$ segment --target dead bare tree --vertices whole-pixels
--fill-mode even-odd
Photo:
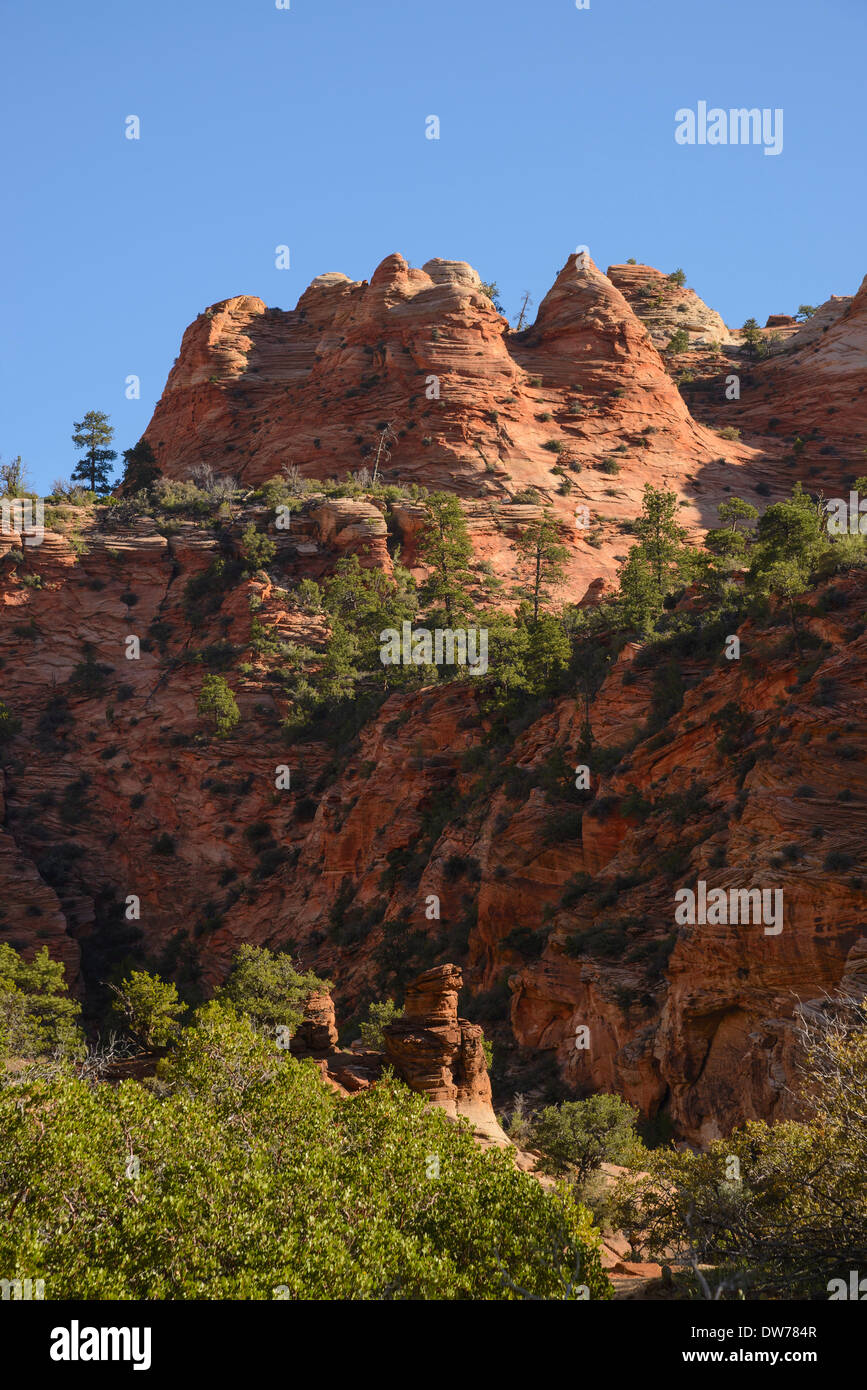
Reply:
[[[302,495],[307,489],[307,481],[303,476],[299,467],[291,458],[288,463],[283,465],[281,471],[287,486],[292,495]]]
[[[372,482],[376,484],[381,460],[384,454],[385,464],[391,460],[391,452],[387,445],[389,440],[396,442],[398,437],[392,427],[391,422],[387,422],[381,431],[376,457]]]
[[[516,333],[523,330],[529,306],[534,302],[529,293],[525,291],[523,297],[515,328]]]

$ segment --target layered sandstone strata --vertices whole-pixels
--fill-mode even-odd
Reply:
[[[680,285],[652,266],[628,263],[609,266],[607,276],[627,300],[634,311],[646,325],[655,344],[665,349],[676,331],[683,329],[692,342],[701,344],[734,342],[734,337],[719,314],[705,303],[693,289]]]
[[[645,481],[668,484],[684,502],[684,523],[713,525],[715,507],[747,467],[751,483],[764,475],[751,448],[718,438],[693,420],[635,307],[587,256],[570,255],[529,328],[514,334],[482,289],[477,272],[465,262],[433,259],[419,269],[393,254],[382,262],[368,283],[330,272],[315,279],[292,310],[268,308],[255,296],[238,296],[209,307],[189,328],[146,433],[165,475],[185,478],[202,462],[254,486],[292,465],[311,481],[377,469],[380,480],[454,491],[470,504],[484,504],[491,538],[483,555],[497,568],[508,548],[497,535],[512,498],[532,490],[560,519],[569,548],[569,596],[580,602],[597,577],[613,584],[623,551],[623,526],[636,511]],[[375,517],[354,517],[336,530],[344,549],[380,555],[385,543]],[[718,332],[710,312],[690,291],[681,291],[652,269],[643,267],[690,307],[690,319]],[[588,508],[590,525],[576,525],[577,507]],[[392,427],[384,452],[380,448],[386,424]],[[331,526],[331,503],[321,521]]]
[[[403,1018],[384,1028],[386,1058],[411,1088],[424,1095],[451,1115],[463,1116],[488,1137],[505,1139],[494,1114],[481,1027],[458,1017],[457,1007],[458,995],[463,983],[461,969],[449,963],[424,972],[407,987]]]

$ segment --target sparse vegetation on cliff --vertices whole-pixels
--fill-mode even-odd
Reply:
[[[214,674],[204,676],[197,706],[199,716],[207,727],[219,738],[227,738],[240,721],[241,715],[232,691],[224,677]]]

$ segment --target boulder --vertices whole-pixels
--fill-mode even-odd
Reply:
[[[335,1021],[335,1007],[332,997],[326,993],[314,993],[308,999],[305,1010],[305,1016],[296,1033],[291,1040],[290,1049],[294,1055],[302,1055],[330,1052],[337,1046],[338,1032]]]

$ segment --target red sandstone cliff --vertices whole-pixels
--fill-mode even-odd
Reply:
[[[322,479],[373,466],[382,426],[390,421],[397,436],[382,478],[455,491],[477,507],[481,554],[496,566],[507,548],[496,534],[509,524],[508,500],[531,486],[562,521],[571,546],[569,595],[581,599],[598,576],[613,583],[624,547],[622,526],[637,512],[643,483],[664,481],[683,499],[685,525],[708,527],[727,490],[754,486],[765,474],[764,459],[753,449],[721,438],[693,420],[650,335],[619,288],[586,257],[570,256],[527,330],[514,334],[481,289],[478,274],[464,262],[433,260],[418,270],[394,254],[381,263],[368,284],[334,273],[317,277],[292,311],[269,309],[256,297],[240,296],[210,307],[190,326],[146,433],[165,474],[181,478],[202,462],[251,484],[261,483],[292,463],[307,477]],[[576,526],[577,507],[588,507],[590,526]],[[692,304],[691,292],[668,286],[672,294]]]
[[[286,692],[251,640],[251,616],[282,640],[321,649],[325,623],[291,602],[299,579],[324,577],[351,550],[388,571],[396,539],[413,565],[419,520],[414,503],[311,496],[277,543],[274,565],[227,590],[211,613],[191,617],[184,590],[221,552],[208,522],[161,528],[146,517],[113,534],[102,530],[93,509],[67,508],[20,561],[13,535],[0,543],[0,694],[23,726],[6,750],[0,793],[1,938],[31,952],[45,943],[83,988],[133,959],[209,989],[224,976],[233,953],[245,940],[287,949],[336,982],[342,1016],[447,961],[463,966],[468,1014],[491,1019],[505,1058],[501,1084],[519,1087],[527,1059],[548,1058],[566,1088],[616,1088],[650,1114],[662,1108],[683,1136],[700,1141],[750,1116],[787,1113],[793,1001],[836,989],[864,940],[864,582],[857,570],[812,598],[810,661],[787,648],[781,629],[742,629],[742,662],[697,655],[681,662],[679,696],[660,728],[645,725],[666,678],[627,646],[591,702],[590,717],[599,749],[589,799],[576,800],[568,772],[578,761],[584,703],[565,697],[495,742],[473,681],[392,695],[351,744],[283,741]],[[682,494],[681,518],[693,531],[716,522],[716,502],[769,480],[772,494],[799,474],[770,435],[727,442],[696,422],[646,331],[610,278],[569,261],[525,333],[511,335],[465,264],[432,261],[422,272],[391,256],[367,285],[321,276],[289,315],[247,298],[228,301],[192,325],[148,433],[166,472],[184,476],[199,461],[261,481],[292,459],[312,478],[371,461],[350,446],[390,417],[398,432],[392,474],[460,492],[476,554],[510,583],[514,537],[537,508],[505,500],[531,483],[565,516],[583,499],[595,510],[598,546],[574,534],[566,596],[592,601],[614,577],[645,481],[666,482]],[[839,439],[861,433],[864,287],[819,339],[755,369],[774,373],[781,432],[795,430],[811,371],[825,384]],[[672,895],[680,883],[740,884],[745,878],[785,889],[786,919],[779,937],[744,928],[675,928]],[[233,739],[203,739],[195,708],[203,673],[224,659],[243,719]],[[552,475],[546,439],[559,439],[579,469]],[[247,519],[269,522],[262,508],[249,508],[230,527],[235,541]],[[424,397],[427,374],[441,374],[440,401]],[[275,769],[289,764],[291,789],[276,789]],[[139,660],[125,656],[131,633],[143,641]],[[623,460],[616,476],[596,467],[605,457]],[[591,1046],[576,1048],[576,1028],[587,1026]]]
[[[438,956],[465,964],[469,996],[488,989],[506,1007],[505,979],[512,979],[511,1030],[518,1045],[551,1054],[568,1086],[615,1087],[650,1112],[664,1105],[682,1134],[703,1138],[752,1114],[785,1114],[791,1003],[834,988],[864,931],[863,851],[864,581],[856,572],[836,584],[836,604],[808,624],[822,644],[807,680],[775,631],[742,630],[743,661],[687,660],[683,703],[659,734],[641,734],[658,674],[636,668],[634,648],[626,648],[592,703],[591,722],[602,747],[633,747],[609,773],[594,773],[592,801],[577,807],[553,762],[574,768],[584,714],[582,702],[564,697],[504,747],[491,745],[472,681],[391,696],[351,750],[314,742],[286,748],[278,727],[283,701],[261,663],[230,677],[243,718],[230,740],[202,740],[195,707],[206,655],[214,641],[231,641],[240,661],[250,646],[250,595],[261,601],[256,617],[300,641],[314,640],[317,620],[287,606],[272,585],[254,577],[231,591],[204,627],[192,628],[183,608],[184,580],[204,567],[216,544],[193,526],[174,536],[86,534],[88,551],[77,559],[59,534],[49,533],[37,560],[45,587],[29,588],[4,568],[3,694],[24,727],[10,746],[3,781],[4,939],[31,951],[42,944],[93,979],[139,950],[158,967],[213,986],[245,940],[289,949],[337,983],[343,1017],[359,1001],[394,991]],[[673,887],[702,878],[724,885],[745,876],[786,888],[786,924],[779,938],[748,929],[675,929]],[[87,644],[100,672],[91,691],[76,682]],[[124,642],[132,631],[147,639],[139,661],[125,660]],[[275,791],[275,768],[291,765],[291,791]],[[592,1049],[575,1049],[575,1029],[590,1027]],[[591,892],[569,890],[580,874],[589,874]],[[125,915],[129,894],[139,898],[139,919]],[[847,856],[845,869],[828,867],[831,850]]]

